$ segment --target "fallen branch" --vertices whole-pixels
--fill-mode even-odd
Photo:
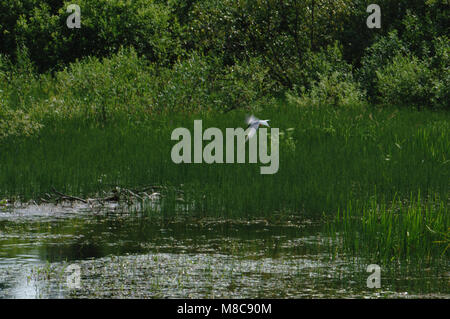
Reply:
[[[88,203],[88,201],[84,199],[77,197],[64,194],[58,191],[53,187],[52,186],[52,191],[62,197],[63,199],[75,201],[80,201],[84,203]]]
[[[125,188],[116,187],[109,192],[103,192],[104,197],[89,198],[85,199],[80,197],[65,194],[59,191],[52,187],[52,194],[46,193],[44,198],[40,198],[40,202],[49,203],[53,202],[56,203],[66,200],[72,201],[76,201],[91,205],[92,203],[97,202],[103,207],[108,202],[120,202],[121,200],[125,200],[129,203],[134,201],[138,199],[142,201],[146,199],[153,201],[158,199],[162,196],[160,192],[155,192],[156,188],[157,189],[163,190],[168,188],[163,186],[151,185],[153,186],[146,186],[140,190],[132,190]],[[148,189],[152,191],[151,195],[147,194]]]

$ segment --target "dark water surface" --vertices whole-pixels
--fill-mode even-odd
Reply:
[[[438,266],[420,269],[413,264],[391,268],[381,264],[381,289],[368,288],[366,267],[374,262],[369,259],[337,255],[337,250],[323,232],[321,222],[302,217],[280,222],[270,222],[264,219],[245,220],[190,217],[186,216],[164,216],[153,213],[132,212],[114,205],[105,210],[93,210],[86,206],[29,205],[25,207],[7,208],[0,210],[0,298],[71,298],[75,297],[148,298],[154,297],[173,298],[334,298],[402,298],[406,297],[435,298],[450,298],[448,262]],[[80,271],[79,287],[70,287],[67,283],[69,265],[75,265]]]

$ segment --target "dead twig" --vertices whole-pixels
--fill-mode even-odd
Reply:
[[[87,200],[77,197],[64,194],[58,191],[53,187],[52,186],[52,191],[56,194],[62,197],[63,199],[72,200],[80,201],[87,204],[88,202]]]

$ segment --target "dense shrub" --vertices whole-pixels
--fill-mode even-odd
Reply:
[[[366,95],[371,102],[398,103],[400,96],[407,96],[403,103],[446,107],[449,99],[449,54],[448,24],[449,13],[445,0],[422,1],[416,0],[379,0],[382,8],[382,29],[368,29],[365,25],[369,0],[310,0],[306,1],[282,0],[265,1],[245,0],[81,0],[77,2],[81,9],[81,29],[69,29],[66,25],[68,0],[0,0],[0,52],[12,58],[0,60],[0,100],[7,108],[27,112],[35,109],[38,116],[56,115],[82,116],[102,123],[119,115],[130,119],[141,113],[146,115],[155,112],[218,110],[225,111],[240,107],[249,108],[270,102],[272,97],[286,89],[306,103],[348,105],[361,102]],[[134,49],[120,51],[121,46]]]
[[[424,107],[432,104],[432,98],[433,76],[432,72],[426,62],[419,60],[416,56],[398,54],[393,58],[392,62],[387,65],[380,70],[376,72],[377,76],[377,89],[380,93],[379,100],[386,105],[392,105]]]
[[[362,59],[362,65],[357,74],[358,79],[363,87],[367,90],[368,96],[372,100],[376,98],[379,92],[377,92],[376,87],[377,76],[376,71],[391,62],[394,56],[401,53],[402,54],[409,52],[406,46],[398,36],[398,34],[395,30],[388,35],[379,38],[373,45],[366,49],[366,53]]]
[[[206,110],[212,108],[213,90],[218,71],[220,70],[220,63],[218,58],[205,57],[198,54],[193,54],[189,59],[175,64],[173,68],[166,68],[161,71],[157,81],[158,85],[156,92],[155,110],[160,111],[166,110],[171,111],[195,111]]]
[[[28,111],[31,107],[34,101],[41,97],[42,88],[45,84],[39,80],[41,79],[45,79],[47,75],[40,76],[36,74],[36,69],[34,64],[30,59],[27,48],[19,48],[15,64],[11,62],[10,58],[3,56],[0,59],[0,95],[2,98],[2,102],[10,108],[16,110]]]
[[[433,86],[432,90],[433,94],[432,99],[432,104],[437,107],[440,107],[450,109],[450,41],[448,37],[444,36],[437,38],[433,40],[434,55],[430,59],[430,65],[433,70],[435,78],[433,82]]]
[[[71,1],[59,2],[59,6],[52,1],[16,0],[0,1],[0,12],[8,11],[3,14],[6,22],[0,24],[1,44],[1,51],[10,55],[14,55],[14,49],[18,43],[24,45],[29,48],[31,58],[42,72],[58,64],[67,63],[86,56],[95,56],[102,57],[118,51],[121,46],[134,46],[140,55],[145,55],[149,60],[163,64],[170,63],[182,55],[179,25],[166,5],[147,0],[81,0],[77,2],[81,9],[81,28],[68,29],[65,21],[70,14],[65,11]]]
[[[119,119],[136,118],[137,113],[144,117],[145,111],[154,99],[153,92],[155,74],[154,67],[138,56],[134,49],[121,49],[118,53],[106,58],[89,57],[79,62],[70,64],[70,66],[55,74],[51,96],[41,105],[42,109],[39,113],[53,116],[57,115],[67,117],[77,116],[88,120],[92,120],[103,123],[113,119]]]
[[[271,97],[279,92],[280,88],[277,82],[271,77],[269,68],[265,67],[260,58],[256,57],[234,64],[225,69],[224,77],[219,79],[219,88],[220,100],[226,111],[239,108],[254,109],[259,105],[264,104],[269,104],[273,102]]]
[[[89,57],[70,65],[52,76],[48,74],[36,74],[31,63],[25,54],[21,55],[24,62],[13,65],[6,59],[1,60],[0,67],[0,96],[6,108],[23,111],[42,123],[51,118],[77,118],[83,121],[102,124],[113,121],[139,121],[155,113],[182,112],[199,112],[211,110],[227,111],[236,108],[254,108],[262,103],[270,103],[272,94],[277,88],[275,83],[268,75],[268,71],[256,57],[228,67],[222,67],[222,61],[216,57],[204,56],[193,53],[189,59],[175,63],[172,67],[163,67],[155,63],[149,63],[147,59],[138,56],[136,49],[123,49],[107,58]]]
[[[303,87],[308,90],[317,82],[335,73],[344,75],[346,76],[351,74],[352,70],[352,66],[343,60],[342,52],[342,48],[337,41],[334,45],[330,45],[318,52],[308,51],[305,55],[302,63],[295,71],[291,70],[291,72],[296,72],[297,74],[292,73],[294,87]]]
[[[333,43],[336,36],[341,30],[340,18],[348,14],[351,9],[347,0],[331,1],[288,1],[284,0],[268,1],[240,0],[241,1],[221,0],[211,1],[199,0],[193,5],[189,15],[189,35],[187,39],[189,47],[202,52],[222,56],[225,64],[233,64],[238,60],[242,60],[252,56],[260,56],[265,67],[269,68],[271,76],[284,86],[291,87],[296,83],[306,54],[311,51],[317,51],[321,48]]]
[[[344,44],[344,56],[346,60],[356,66],[360,67],[360,62],[365,53],[365,49],[371,46],[380,37],[386,36],[392,31],[397,30],[399,36],[410,48],[415,55],[419,57],[424,43],[429,42],[436,37],[448,34],[450,31],[448,22],[450,18],[450,10],[448,10],[448,0],[379,0],[375,2],[371,0],[349,0],[345,2],[350,8],[347,14],[339,17],[340,23],[340,32],[337,33],[335,39]],[[369,29],[365,25],[368,14],[366,11],[367,5],[375,3],[380,6],[382,13],[381,21],[382,27],[379,29]]]
[[[401,21],[401,25],[399,28],[401,32],[401,36],[405,43],[408,43],[409,48],[412,53],[420,58],[424,58],[429,55],[433,55],[433,40],[440,37],[448,36],[450,29],[448,22],[450,18],[449,4],[447,0],[434,0],[430,1],[423,1],[423,10],[413,10],[413,8],[408,8],[405,16]]]
[[[362,105],[365,100],[364,92],[360,88],[357,82],[353,81],[351,74],[343,74],[338,72],[334,72],[329,75],[321,75],[319,81],[313,83],[311,89],[307,91],[303,88],[296,94],[300,93],[299,97],[291,92],[287,93],[287,99],[300,106],[319,106],[323,105],[339,107],[353,107]]]
[[[227,67],[222,67],[223,62],[219,58],[197,54],[192,54],[188,60],[178,63],[172,68],[167,68],[161,71],[157,80],[158,84],[154,108],[158,111],[200,111],[215,110],[226,111],[236,108],[250,108],[252,104],[268,98],[268,93],[275,89],[275,84],[268,74],[268,70],[262,66],[259,59],[255,58]]]
[[[0,103],[0,142],[5,139],[9,137],[17,137],[30,136],[35,134],[42,128],[42,124],[37,121],[32,119],[30,115],[21,110],[10,110]]]
[[[448,105],[449,89],[448,91],[450,61],[449,57],[450,43],[446,36],[438,37],[428,42],[422,42],[421,50],[416,49],[417,43],[407,42],[400,39],[397,32],[393,31],[384,37],[380,37],[373,45],[366,50],[366,54],[362,60],[362,66],[357,72],[357,77],[362,86],[367,90],[369,99],[373,102],[392,103],[405,105],[409,103],[421,107],[429,106],[442,107]],[[414,51],[419,52],[422,57],[421,59],[411,53]]]
[[[364,100],[364,93],[354,79],[352,72],[352,66],[343,60],[342,53],[342,48],[337,42],[318,52],[308,52],[305,56],[302,66],[298,73],[293,89],[286,95],[298,105],[331,105],[352,106],[361,104]]]
[[[34,135],[41,129],[42,124],[30,114],[30,106],[36,95],[39,85],[33,64],[30,60],[26,49],[22,49],[19,53],[17,63],[12,63],[8,57],[0,54],[0,142],[10,137],[22,137]]]
[[[431,68],[436,69],[439,75],[443,75],[449,71],[450,65],[450,40],[447,36],[438,37],[432,40],[434,54],[431,58]]]
[[[17,22],[20,16],[24,16],[29,15],[38,4],[39,0],[0,0],[0,53],[8,55],[13,55],[17,46],[17,40],[18,34],[16,28]]]

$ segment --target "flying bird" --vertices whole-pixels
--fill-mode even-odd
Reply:
[[[258,128],[262,125],[269,127],[270,127],[268,123],[269,120],[261,120],[251,115],[246,118],[246,123],[248,124],[247,131],[248,129],[248,133],[245,140],[246,141],[254,136]]]

